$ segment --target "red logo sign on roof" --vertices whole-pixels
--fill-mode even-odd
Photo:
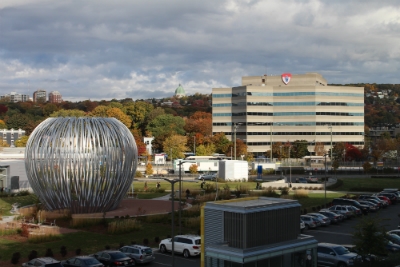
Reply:
[[[282,77],[281,75],[283,83],[285,83],[286,86],[291,80],[291,74],[289,73],[284,73],[283,75],[282,73]]]

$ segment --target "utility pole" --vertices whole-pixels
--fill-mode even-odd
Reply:
[[[270,159],[272,164],[272,155],[273,157],[272,148],[272,122],[270,122]]]
[[[289,146],[289,159],[290,163],[289,161],[290,171],[290,183],[292,183],[291,174],[291,162],[290,158],[291,146]]]
[[[234,124],[234,158],[236,161],[236,133],[239,126],[235,123]]]

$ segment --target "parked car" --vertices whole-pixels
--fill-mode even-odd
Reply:
[[[300,218],[300,229],[302,233],[303,233],[306,227],[305,226],[304,220],[303,222]]]
[[[385,201],[389,204],[387,205],[391,205],[392,204],[390,199],[388,197],[382,196],[375,196],[378,198],[383,201]]]
[[[80,267],[78,266],[85,267],[104,267],[104,265],[95,258],[90,256],[78,256],[76,257],[70,258],[70,259],[62,261],[61,264],[65,267]]]
[[[378,257],[377,256],[372,254],[373,255],[366,255],[360,251],[355,248],[355,245],[342,245],[343,247],[347,249],[351,252],[355,253],[361,257],[362,261],[374,262]]]
[[[317,248],[318,256],[318,266],[322,265],[323,266],[332,266],[345,267],[353,265],[355,259],[359,256],[355,253],[351,252],[342,246],[334,244],[324,243],[319,243]]]
[[[132,245],[130,246],[125,246],[119,249],[120,251],[128,256],[132,259],[134,264],[138,264],[136,263],[142,264],[151,262],[155,260],[152,249],[149,247],[138,245]]]
[[[387,233],[386,238],[387,239],[395,244],[400,245],[400,236],[396,235],[398,234],[393,234]]]
[[[396,194],[390,193],[380,192],[382,193],[377,194],[377,196],[383,196],[389,198],[391,202],[393,205],[396,204],[397,204],[397,200],[398,198]]]
[[[362,211],[354,206],[346,206],[351,209],[349,210],[352,210],[353,214],[353,216],[360,216],[362,215]]]
[[[307,179],[304,177],[298,177],[300,178],[296,178],[296,183],[308,183]]]
[[[379,210],[379,208],[377,204],[375,203],[374,203],[367,201],[359,201],[360,204],[367,205],[369,206],[370,210],[371,211],[373,212]]]
[[[116,251],[108,250],[107,251],[103,251],[95,253],[93,256],[99,261],[103,264],[108,267],[114,266],[118,266],[118,267],[122,265],[125,266],[134,266],[134,263],[132,259],[125,254],[117,250]]]
[[[364,195],[360,195],[362,196],[359,196],[359,200],[364,200],[368,201],[373,200],[374,204],[375,202],[381,204],[379,205],[381,208],[385,208],[389,205],[388,204],[386,201],[382,201],[382,200],[375,196]]]
[[[395,244],[389,240],[387,238],[385,241],[385,246],[387,251],[391,253],[399,253],[400,251],[400,245]]]
[[[187,258],[191,256],[196,256],[200,255],[201,251],[201,238],[200,236],[190,235],[179,235],[174,237],[174,252],[183,254],[184,257]],[[159,247],[161,253],[165,253],[168,251],[172,251],[172,238],[167,238],[169,239],[165,239],[160,242]]]
[[[339,219],[340,222],[344,220],[345,219],[347,219],[347,214],[346,216],[337,211],[328,209],[323,209],[319,211],[331,212],[337,215]]]
[[[391,193],[396,195],[398,199],[399,197],[400,199],[400,191],[397,189],[385,189],[381,192],[384,193]]]
[[[139,162],[138,165],[143,166],[147,165],[146,164],[145,162]]]
[[[321,211],[317,212],[327,217],[331,220],[331,223],[338,224],[336,223],[340,222],[340,220],[339,215],[338,215],[334,213],[333,212],[320,210]]]
[[[216,173],[214,174],[208,173],[210,174],[203,174],[199,175],[198,180],[215,180],[217,178],[217,174]]]
[[[344,215],[347,219],[352,219],[350,218],[355,216],[354,215],[352,212],[352,209],[349,208],[349,206],[337,205],[336,205],[329,208],[330,211],[335,211],[340,213]]]
[[[350,206],[354,206],[361,210],[364,214],[367,214],[369,211],[369,206],[361,204],[357,201],[352,199],[338,198],[337,198],[332,201],[332,206],[339,205]]]
[[[53,258],[49,257],[44,257],[40,258],[37,258],[30,261],[22,264],[23,267],[34,267],[32,266],[39,267],[63,267],[59,261]]]
[[[330,225],[331,224],[331,220],[327,217],[322,214],[318,213],[308,213],[307,215],[311,216],[315,218],[318,218],[319,222],[320,220],[321,225],[326,226]]]
[[[301,219],[305,224],[305,229],[308,230],[314,228],[315,228],[321,225],[320,221],[317,219],[311,216],[306,215],[302,215],[301,218]]]
[[[310,183],[318,183],[318,178],[313,176],[310,176],[306,178],[307,182]]]
[[[391,230],[393,231],[389,231],[388,234],[395,234],[399,236],[400,238],[400,230]]]

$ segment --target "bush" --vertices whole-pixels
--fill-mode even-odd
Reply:
[[[148,247],[149,241],[148,239],[144,239],[143,242],[143,243],[146,247],[147,245]]]
[[[110,246],[108,245],[106,245],[105,248],[105,250],[110,250]]]
[[[46,250],[45,257],[53,257],[54,256],[52,250],[49,248]]]
[[[295,199],[306,198],[310,197],[308,196],[308,192],[307,190],[299,189],[295,191],[294,196]]]
[[[15,252],[15,254],[14,252],[11,259],[11,263],[15,265],[16,263],[17,265],[21,256],[19,252]]]
[[[262,192],[261,193],[262,196],[269,197],[279,197],[279,195],[271,186],[267,188],[263,188]]]
[[[104,223],[104,219],[102,218],[72,218],[70,225],[73,228],[82,228],[89,227],[97,225],[100,225]]]
[[[60,250],[60,255],[61,253],[62,257],[65,257],[67,253],[66,247],[64,246],[62,246]]]
[[[139,221],[131,219],[127,219],[129,220],[114,221],[110,223],[109,222],[107,233],[110,234],[120,234],[127,233],[139,230],[142,228],[141,224]]]
[[[81,249],[79,248],[75,250],[75,254],[79,256],[81,253]]]
[[[142,178],[143,176],[142,172],[137,170],[135,174],[135,178]]]
[[[38,257],[38,255],[37,251],[33,250],[32,250],[28,256],[28,259],[29,261]]]
[[[129,215],[125,215],[125,219],[129,219],[131,217]]]
[[[31,194],[28,190],[23,190],[21,191],[15,195],[19,196],[27,196]]]
[[[281,189],[281,195],[288,195],[289,193],[289,188],[287,187],[285,187]]]

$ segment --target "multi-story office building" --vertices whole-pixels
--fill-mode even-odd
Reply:
[[[53,91],[49,93],[49,103],[61,103],[62,101],[62,95],[57,91]]]
[[[339,142],[343,142],[359,146],[364,145],[364,87],[328,86],[326,81],[319,73],[308,73],[304,75],[284,74],[280,76],[264,76],[242,77],[242,86],[227,88],[213,88],[213,133],[224,132],[228,139],[233,140],[234,131],[236,127],[237,138],[242,140],[248,145],[248,151],[256,155],[260,155],[271,149],[271,144],[278,142],[284,143],[299,140],[306,140],[309,144],[309,151],[314,152],[316,142],[323,143],[326,151],[330,149],[332,135],[332,146]]]
[[[44,103],[45,102],[47,101],[47,92],[44,90],[38,89],[40,90],[35,91],[33,94],[33,101],[36,102],[39,100],[37,99],[42,99]]]
[[[215,267],[224,266],[229,267],[238,266],[283,266],[287,267],[308,266],[317,267],[317,240],[310,236],[300,234],[300,205],[297,200],[293,200],[259,197],[249,198],[212,202],[208,202],[202,207],[201,216],[202,244],[201,248],[202,266],[207,267]]]
[[[29,95],[21,94],[19,94],[15,92],[11,92],[10,94],[1,95],[0,98],[1,99],[8,98],[10,102],[14,102],[15,103],[20,102],[24,102],[29,101]]]

